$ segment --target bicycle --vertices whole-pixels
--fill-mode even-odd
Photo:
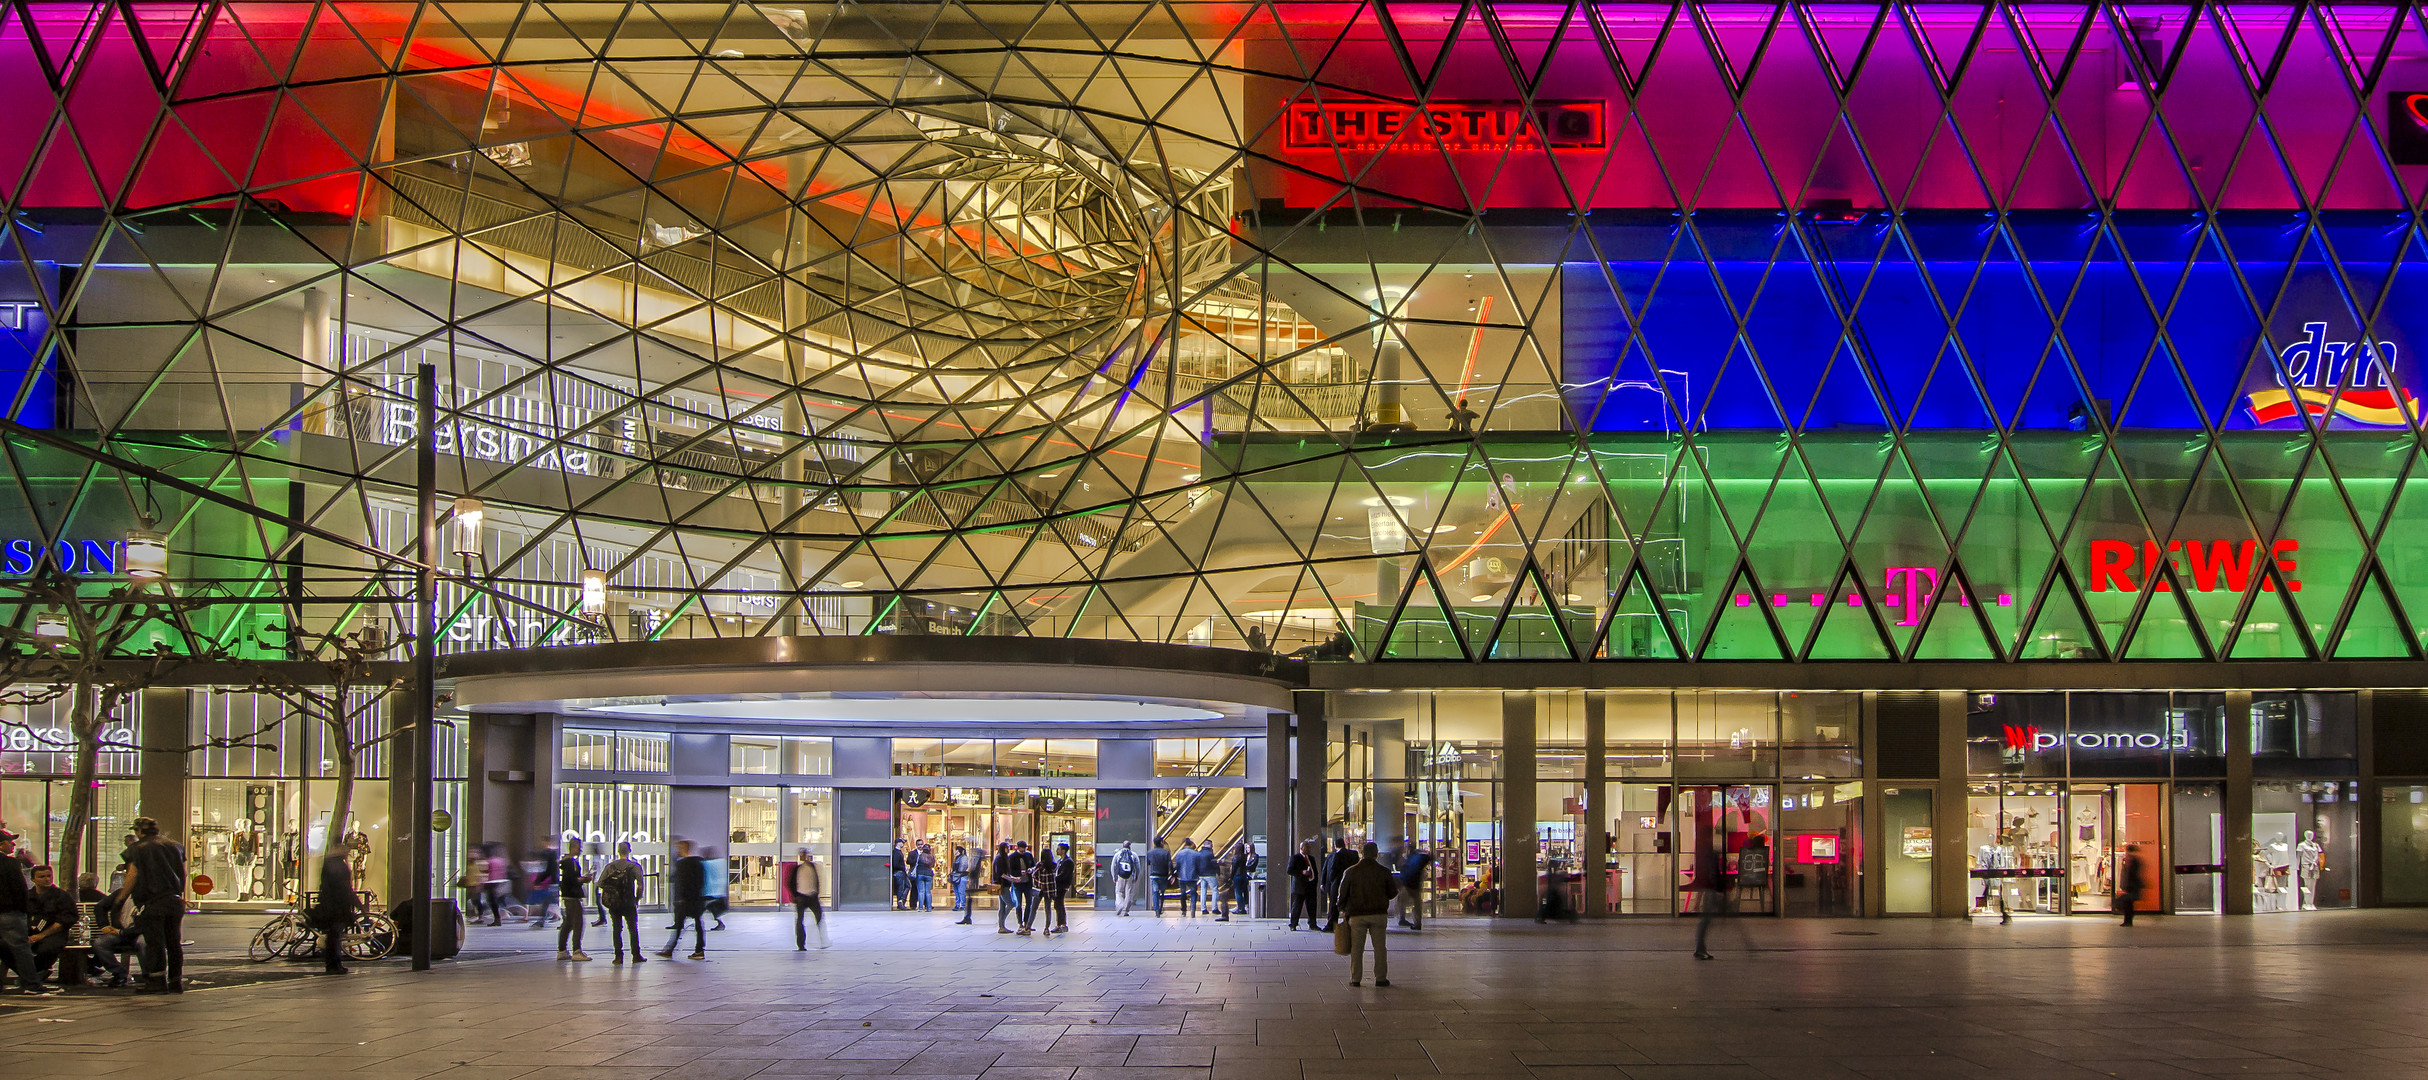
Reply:
[[[303,913],[313,907],[308,893],[301,910],[282,912],[259,930],[248,948],[248,957],[257,963],[281,957],[293,960],[310,959],[318,954],[323,930]],[[378,909],[371,893],[358,893],[355,919],[341,933],[341,947],[347,960],[376,960],[392,954],[399,937],[396,923]]]

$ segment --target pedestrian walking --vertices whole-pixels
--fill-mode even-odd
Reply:
[[[1173,878],[1175,861],[1163,838],[1158,837],[1146,856],[1148,879],[1148,887],[1153,913],[1159,917],[1165,911],[1165,891]]]
[[[1225,877],[1214,845],[1210,839],[1199,846],[1197,856],[1199,899],[1197,913],[1201,916],[1213,911],[1219,900],[1218,891]]]
[[[1194,914],[1197,898],[1198,865],[1196,856],[1197,850],[1193,839],[1184,837],[1181,847],[1173,856],[1182,916],[1186,918]]]
[[[123,857],[128,867],[125,887],[138,906],[137,924],[143,944],[144,984],[137,993],[182,993],[183,941],[182,936],[183,896],[187,883],[187,863],[184,849],[160,835],[159,825],[150,817],[138,817],[132,822],[137,841],[127,849]]]
[[[1023,935],[1037,927],[1037,910],[1046,906],[1046,894],[1054,890],[1054,876],[1061,873],[1061,866],[1054,861],[1054,849],[1040,845],[1037,849],[1037,864],[1029,867],[1029,891],[1026,904],[1020,908],[1020,931]],[[1054,931],[1054,920],[1046,920],[1046,935]],[[1030,843],[1023,839],[1017,847],[1026,850]]]
[[[984,851],[973,844],[966,846],[956,846],[954,868],[955,907],[962,914],[956,925],[971,925],[974,912],[974,892],[984,886],[987,861]]]
[[[1335,926],[1345,919],[1349,940],[1351,987],[1362,983],[1365,943],[1371,939],[1375,957],[1375,987],[1388,987],[1386,934],[1388,923],[1388,911],[1394,890],[1390,872],[1378,860],[1378,848],[1373,842],[1363,844],[1360,858],[1345,870],[1338,885],[1337,906],[1332,915]]]
[[[1693,876],[1688,888],[1695,894],[1698,915],[1694,955],[1699,960],[1715,959],[1707,948],[1707,937],[1714,919],[1724,914],[1730,887],[1724,854],[1715,848],[1707,846],[1696,855]]]
[[[897,839],[893,843],[890,854],[890,863],[893,911],[909,910],[912,886],[909,870],[909,854],[905,841]]]
[[[1403,862],[1398,876],[1400,892],[1398,925],[1409,930],[1421,930],[1423,919],[1423,897],[1433,858],[1421,845],[1412,845]]]
[[[1320,887],[1322,892],[1323,908],[1328,912],[1338,912],[1338,888],[1341,877],[1357,860],[1357,855],[1349,850],[1346,838],[1335,838],[1335,849],[1328,858],[1323,869]],[[1329,931],[1335,929],[1338,917],[1333,915],[1333,921],[1327,922],[1323,929]]]
[[[1020,906],[1019,895],[1022,869],[1010,840],[999,841],[990,869],[991,879],[997,890],[998,934],[1010,934],[1015,932],[1007,925],[1007,920],[1016,914]]]
[[[638,964],[646,961],[637,919],[643,873],[639,863],[632,858],[630,842],[618,842],[617,858],[602,869],[596,884],[597,898],[602,911],[611,921],[611,941],[614,951],[614,964],[624,963],[626,934],[629,929],[632,962]]]
[[[1248,902],[1251,891],[1251,883],[1259,861],[1254,850],[1244,838],[1235,844],[1231,861],[1229,881],[1233,905],[1243,919],[1251,917]]]
[[[676,861],[671,877],[671,904],[675,917],[673,934],[665,948],[657,952],[660,957],[671,959],[681,939],[684,921],[689,920],[694,931],[695,947],[688,959],[705,960],[707,870],[704,859],[694,853],[691,841],[679,838],[676,842]]]
[[[528,928],[534,930],[544,930],[558,901],[560,893],[557,882],[558,853],[554,841],[548,841],[540,850],[532,852],[526,861],[524,869],[530,885],[525,907],[531,915]]]
[[[2126,853],[2120,867],[2114,892],[2115,904],[2121,911],[2121,926],[2132,926],[2138,902],[2144,891],[2143,875],[2146,869],[2139,842],[2126,844]]]
[[[310,919],[320,932],[320,950],[324,964],[324,973],[341,975],[351,973],[343,964],[345,934],[358,917],[351,864],[344,852],[331,850],[321,860],[318,895]]]
[[[1132,842],[1124,840],[1114,859],[1112,869],[1115,897],[1114,906],[1118,916],[1127,917],[1131,913],[1137,886],[1144,875],[1142,861],[1132,849]]]
[[[1323,847],[1312,840],[1298,845],[1298,851],[1290,855],[1290,864],[1286,869],[1290,876],[1290,929],[1298,930],[1298,912],[1306,911],[1308,929],[1323,930],[1323,916],[1317,913],[1315,870],[1316,862],[1323,854]]]
[[[918,910],[933,912],[933,885],[936,874],[937,859],[933,848],[929,842],[923,840],[919,843],[913,856],[912,866],[914,901]]]
[[[558,959],[562,961],[587,962],[591,959],[583,949],[585,923],[583,905],[588,896],[590,878],[582,866],[577,844],[568,846],[558,855],[555,876],[563,908],[558,941]]]
[[[1071,856],[1070,844],[1058,844],[1050,854],[1051,864],[1050,872],[1041,864],[1039,872],[1042,894],[1040,904],[1042,908],[1046,934],[1067,933],[1067,897],[1076,880],[1076,860]]]
[[[824,925],[821,902],[822,892],[822,874],[809,848],[800,847],[793,867],[790,889],[796,912],[796,951],[807,951],[808,931],[803,919],[804,913],[815,920],[819,949],[831,947]]]
[[[491,912],[491,926],[501,926],[504,911],[514,897],[504,844],[493,842],[482,846],[485,858],[483,888],[484,900]]]
[[[484,852],[475,849],[467,858],[463,869],[457,878],[456,885],[464,894],[464,914],[468,922],[477,923],[482,919],[485,910],[487,870],[487,860]]]
[[[701,878],[705,885],[708,897],[700,906],[716,925],[710,926],[711,930],[725,930],[725,913],[731,909],[727,904],[725,895],[733,890],[733,871],[714,847],[700,848],[700,862]]]

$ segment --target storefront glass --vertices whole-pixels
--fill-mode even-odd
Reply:
[[[1886,845],[1883,860],[1883,908],[1889,915],[1927,915],[1936,914],[1934,868],[1934,788],[1905,786],[1882,789],[1882,844]]]
[[[2066,821],[2062,784],[2043,782],[1977,783],[1970,786],[1967,810],[1967,851],[1971,886],[1969,908],[1972,914],[2062,914],[2067,865],[2062,832]]]
[[[1245,739],[1233,738],[1167,738],[1154,740],[1154,774],[1159,777],[1214,776],[1246,776]]]
[[[2428,783],[2385,784],[2380,792],[2381,833],[2380,888],[2382,902],[2391,905],[2428,905]]]
[[[1779,844],[1781,913],[1786,915],[1851,916],[1860,913],[1862,890],[1863,783],[1857,781],[1819,783],[1784,783],[1780,789]]]
[[[2175,883],[2174,912],[2190,914],[2215,914],[2223,911],[2223,813],[2224,807],[2223,784],[2190,782],[2176,784],[2172,806],[2172,846],[2170,857]]]
[[[557,787],[557,819],[562,843],[579,846],[595,868],[614,858],[618,844],[629,843],[644,872],[643,903],[664,903],[664,878],[670,834],[670,789],[667,785],[610,783],[560,783]]]
[[[783,845],[782,813],[786,802],[782,787],[735,787],[730,789],[728,870],[731,877],[729,900],[734,903],[765,903],[777,900],[777,866],[792,854]],[[778,750],[775,739],[766,739],[765,756],[769,764],[774,765]]]
[[[1671,886],[1674,877],[1674,832],[1670,812],[1675,789],[1665,784],[1624,783],[1606,785],[1610,813],[1606,859],[1606,910],[1622,914],[1669,914],[1676,911],[1676,896]]]

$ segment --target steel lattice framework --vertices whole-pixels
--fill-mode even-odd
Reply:
[[[50,560],[111,572],[96,544],[147,520],[169,530],[188,588],[227,596],[212,632],[242,642],[268,626],[388,618],[408,563],[411,455],[427,434],[445,455],[449,491],[486,502],[487,553],[448,600],[459,646],[522,646],[596,637],[937,633],[1273,644],[1331,658],[2105,659],[2419,657],[2428,606],[2413,343],[2428,345],[2420,206],[2428,136],[2428,26],[2411,4],[944,4],[26,3],[0,11],[0,72],[17,107],[0,120],[0,275],[8,575]],[[425,360],[443,372],[441,431],[417,430],[410,375]],[[583,571],[607,573],[605,612],[580,610]]]

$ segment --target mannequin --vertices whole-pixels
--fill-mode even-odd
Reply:
[[[2295,863],[2300,910],[2317,910],[2317,891],[2323,866],[2323,847],[2317,840],[2315,830],[2305,830],[2303,838],[2296,847],[2297,858]]]

